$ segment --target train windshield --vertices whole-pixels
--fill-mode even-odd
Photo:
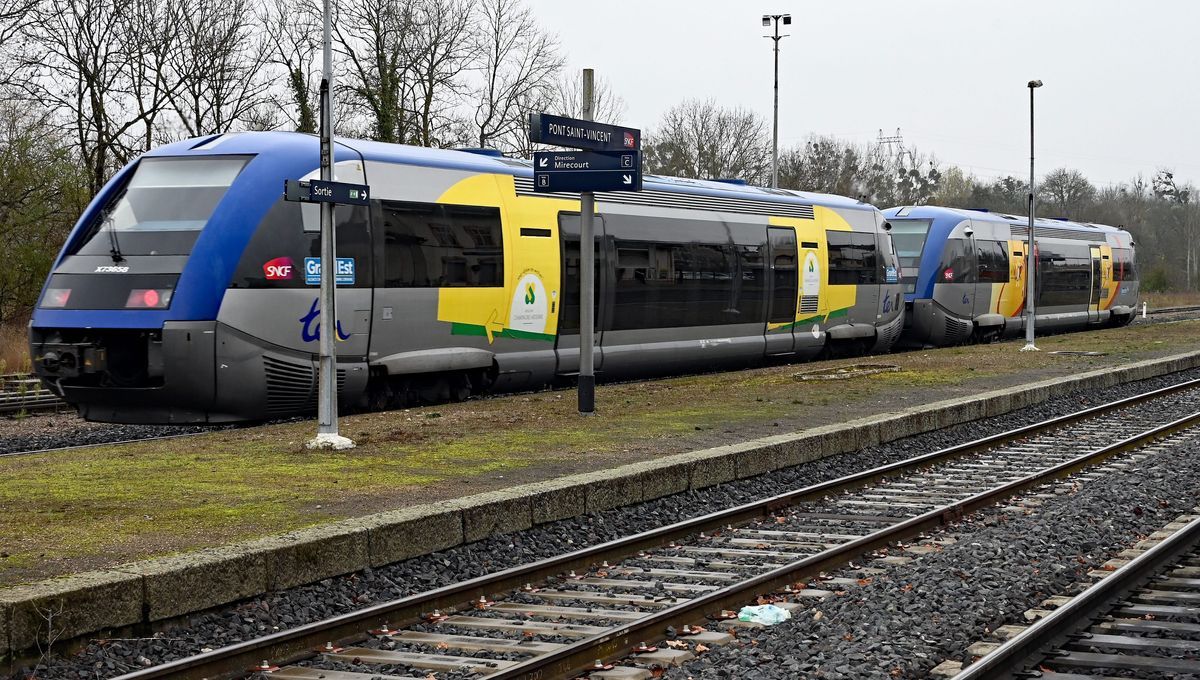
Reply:
[[[84,255],[186,255],[221,199],[249,159],[245,157],[194,157],[190,158],[149,158],[141,161],[122,194],[100,218],[77,253]]]
[[[913,219],[901,219],[893,218],[888,220],[892,227],[890,233],[895,250],[899,259],[903,276],[901,280],[905,291],[909,293],[914,292],[919,270],[921,256],[930,226],[931,220]]]

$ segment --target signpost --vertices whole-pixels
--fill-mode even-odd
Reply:
[[[594,102],[593,69],[583,69],[582,120],[542,113],[530,115],[530,137],[533,142],[587,150],[580,152],[537,152],[534,159],[534,189],[538,192],[580,192],[580,292],[578,408],[581,415],[593,415],[595,386],[594,367],[595,336],[594,329],[594,192],[640,191],[642,187],[640,130],[599,123],[592,120]]]
[[[369,206],[369,185],[362,185],[330,181],[314,180],[304,181],[288,179],[285,182],[285,199],[290,201],[358,205]]]
[[[541,113],[530,114],[530,137],[533,142],[556,146],[560,146],[598,151],[641,150],[640,130],[598,123],[591,120],[591,102],[584,102],[584,119],[576,119]],[[584,69],[585,84],[590,77],[591,69]],[[584,98],[588,97],[590,90],[585,86]]]
[[[640,151],[602,152],[585,152],[538,152],[534,154],[534,175],[535,191],[558,192],[571,191],[636,191],[641,189]]]
[[[367,186],[335,182],[333,172],[334,143],[333,138],[334,116],[331,102],[333,85],[330,0],[323,2],[323,75],[319,90],[321,113],[320,155],[320,179],[307,181],[285,180],[284,200],[320,203],[321,253],[319,263],[306,261],[306,269],[313,268],[320,285],[320,321],[318,395],[318,434],[305,445],[314,449],[349,449],[355,446],[354,442],[338,433],[337,412],[336,361],[336,284],[346,276],[336,257],[334,222],[334,205],[339,204],[368,205],[369,190]],[[348,273],[349,281],[353,284],[353,265],[351,261]]]

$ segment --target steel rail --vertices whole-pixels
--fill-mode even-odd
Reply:
[[[994,680],[1024,677],[1022,670],[1046,657],[1048,652],[1064,643],[1068,637],[1091,624],[1093,619],[1109,610],[1130,592],[1152,580],[1161,570],[1196,548],[1200,541],[1200,519],[1196,519],[1090,587],[955,676],[953,680]]]
[[[487,600],[573,569],[584,570],[603,560],[615,561],[703,531],[708,532],[769,515],[778,510],[841,491],[863,487],[883,478],[901,474],[1179,392],[1200,387],[1200,380],[1192,380],[1061,416],[832,480],[549,558],[373,606],[120,676],[117,680],[155,680],[168,677],[183,680],[213,680],[242,677],[247,669],[266,659],[279,666],[312,657],[327,641],[346,647],[364,638],[364,631],[388,625],[393,628],[417,622],[429,611],[467,608],[482,596]],[[636,637],[632,626],[621,626],[612,633],[569,646],[549,657],[555,662],[570,650],[572,660],[568,664],[576,670],[591,664],[596,658],[613,657],[629,648],[614,641]],[[904,527],[920,527],[916,533],[951,521],[963,513],[991,502],[972,498],[903,522]],[[654,617],[656,623],[635,628],[649,631],[643,639],[655,639],[666,624],[656,622],[668,614],[690,624],[703,620],[704,615],[721,608],[719,603],[700,612],[691,607],[673,607]],[[790,565],[749,580],[742,592],[786,585],[799,577],[783,575]],[[839,547],[839,555],[847,554],[851,545],[861,554],[897,539],[870,535]],[[530,661],[493,677],[546,678],[545,670],[533,670]],[[794,564],[813,565],[817,571],[845,560],[823,552]],[[718,591],[694,601],[708,602],[726,591]],[[1009,494],[1019,489],[1020,481],[1003,486]],[[520,669],[528,669],[524,674],[509,674]],[[579,659],[591,654],[581,666]]]
[[[1200,423],[1200,411],[1022,478],[927,512],[897,524],[725,588],[708,593],[630,623],[615,627],[601,635],[584,639],[561,649],[487,676],[487,680],[541,680],[551,677],[570,677],[592,665],[595,659],[623,658],[639,641],[660,639],[667,626],[681,627],[706,623],[708,615],[721,610],[735,610],[758,594],[775,591],[845,563],[862,554],[894,543],[949,523],[1019,492],[1066,476],[1116,455],[1139,447]]]

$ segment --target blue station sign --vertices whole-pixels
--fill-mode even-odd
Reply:
[[[640,130],[542,113],[531,113],[530,118],[530,133],[531,141],[543,144],[599,151],[636,151],[641,149]]]
[[[587,192],[640,191],[642,184],[640,151],[606,152],[573,151],[569,152],[535,152],[534,157],[534,189],[539,192]]]
[[[290,201],[307,202],[322,202],[338,204],[359,205],[369,205],[369,185],[363,185],[329,181],[315,180],[303,181],[288,179],[285,182],[285,199]]]

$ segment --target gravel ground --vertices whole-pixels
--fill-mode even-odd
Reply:
[[[192,618],[191,623],[146,640],[94,643],[70,658],[53,658],[37,668],[37,680],[111,677],[127,671],[225,645],[520,564],[837,477],[1117,399],[1200,376],[1200,369],[1086,394],[1075,394],[996,418],[969,423],[754,478],[565,521],[486,540],[393,565],[269,595]],[[1018,585],[1009,593],[1003,577],[1013,568],[1003,560],[1018,559],[1027,563],[1029,550],[1065,554],[1040,538],[1036,526],[1013,532],[998,524],[996,538],[973,547],[974,541],[955,546],[956,568],[983,570],[973,581],[995,585],[994,600],[980,606],[965,605],[988,622],[1003,618],[1007,603],[1026,600],[1058,583]],[[1096,501],[1087,517],[1097,518],[1081,526],[1069,508],[1073,520],[1062,525],[1075,532],[1085,555],[1128,542],[1132,532],[1162,524],[1161,516],[1195,504],[1172,500],[1181,504],[1159,511],[1143,485],[1130,477],[1106,492],[1087,491]],[[793,667],[818,664],[823,668],[868,662],[844,656],[831,666],[820,646],[797,631],[779,652],[722,650],[729,662],[759,669],[746,677],[795,677]],[[916,587],[906,597],[916,598],[887,616],[879,616],[879,606],[864,607],[851,597],[829,604],[854,612],[866,630],[889,625],[889,620],[901,616],[933,622],[938,605],[964,610],[968,580],[956,577],[915,597]],[[1200,471],[1190,464],[1177,469],[1164,488],[1194,495]],[[979,636],[974,629],[965,623],[931,638],[930,649]],[[906,655],[906,649],[896,644],[863,645],[863,651],[847,651],[873,660]],[[1141,517],[1105,516],[1113,503],[1106,493],[1148,509]],[[1065,584],[1074,579],[1074,565],[1029,570],[1028,579],[1056,577]],[[906,631],[924,630],[910,619],[896,633],[897,639],[913,640]],[[705,665],[704,677],[744,677]],[[998,555],[996,571],[985,565],[970,567],[982,556]],[[904,668],[927,668],[935,664],[934,652],[922,651],[930,658]],[[915,566],[936,578],[947,569],[930,569],[926,560]],[[818,660],[796,656],[800,649],[822,654]],[[872,666],[885,677],[892,667]],[[1047,519],[1041,524],[1050,532],[1057,526]],[[823,627],[842,619],[829,615]],[[15,677],[25,677],[30,669],[21,669]],[[939,587],[957,595],[946,597]]]
[[[109,443],[179,434],[211,431],[218,428],[210,426],[130,425],[87,422],[69,409],[58,412],[39,412],[21,417],[0,417],[0,455],[53,448]]]
[[[1077,492],[1048,500],[1032,515],[1012,515],[993,508],[944,533],[959,540],[908,565],[888,567],[864,586],[848,589],[772,628],[740,631],[736,641],[678,669],[670,669],[665,677],[677,679],[758,678],[886,679],[923,677],[943,659],[969,661],[965,648],[1002,624],[1023,624],[1022,613],[1051,595],[1065,592],[1074,582],[1090,580],[1085,573],[1195,506],[1200,480],[1195,435],[1192,440],[1153,457],[1153,465],[1083,483]],[[850,569],[830,575],[855,577]]]

